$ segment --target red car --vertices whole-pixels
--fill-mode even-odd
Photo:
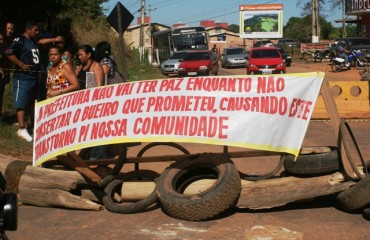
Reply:
[[[187,53],[181,62],[178,67],[178,77],[197,76],[207,76],[211,74],[217,75],[219,67],[217,58],[213,51],[209,50],[195,50]]]
[[[286,66],[278,48],[274,47],[257,47],[251,49],[249,55],[246,66],[247,70],[247,74],[279,74],[286,73]]]

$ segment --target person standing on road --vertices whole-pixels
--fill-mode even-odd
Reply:
[[[65,93],[74,91],[79,90],[79,84],[73,68],[71,64],[70,64],[62,58],[62,50],[58,46],[54,46],[49,49],[49,57],[51,64],[48,70],[47,77],[47,98],[49,98],[64,94]]]
[[[16,115],[19,127],[16,135],[30,143],[33,139],[29,132],[28,132],[25,118],[26,116],[26,110],[29,111],[31,126],[29,127],[33,127],[34,115],[34,104],[38,94],[38,82],[40,58],[38,46],[34,39],[39,34],[39,27],[35,22],[30,21],[25,24],[24,32],[20,36],[15,38],[11,44],[6,50],[6,54],[8,58],[16,67],[13,76],[13,94],[14,108],[16,108]]]
[[[2,73],[0,77],[0,119],[1,121],[3,106],[3,96],[5,92],[6,85],[10,82],[11,72],[13,67],[13,63],[8,59],[5,53],[5,50],[9,47],[12,42],[14,38],[14,24],[11,22],[7,22],[5,26],[5,28],[4,33],[1,33],[0,40],[0,66],[2,69]]]
[[[81,64],[76,70],[76,74],[79,81],[80,87],[80,89],[86,89],[86,79],[87,81],[86,73],[91,71],[94,75],[95,80],[97,86],[103,86],[104,84],[104,71],[100,63],[96,61],[93,60],[93,57],[94,53],[93,48],[89,45],[83,45],[79,47],[78,52],[78,57],[81,63]]]
[[[348,55],[350,52],[350,50],[349,50],[346,42],[340,42],[339,46],[338,47],[339,53],[338,57],[343,58],[345,61],[345,66],[348,67],[350,66]]]
[[[79,83],[81,89],[86,89],[87,73],[92,72],[94,76],[97,87],[104,85],[104,72],[103,68],[100,63],[93,59],[94,53],[93,48],[89,45],[81,45],[78,50],[78,57],[81,63],[81,65],[77,68],[76,73]],[[105,146],[90,147],[90,153],[89,160],[101,159],[105,158],[106,150]]]
[[[95,50],[95,60],[99,62],[103,68],[105,79],[105,84],[110,84],[115,83],[114,78],[116,73],[118,73],[119,74],[116,62],[114,60],[111,51],[111,46],[108,42],[104,41],[97,43]],[[124,81],[124,79],[121,80]]]
[[[5,66],[5,60],[7,60],[7,57],[3,55],[5,45],[4,40],[5,36],[4,35],[0,33],[0,123],[1,121],[2,114],[3,100],[3,96],[5,91],[5,87],[7,83],[7,78]]]
[[[215,43],[212,49],[212,50],[215,54],[217,59],[218,59],[218,50],[216,45]]]

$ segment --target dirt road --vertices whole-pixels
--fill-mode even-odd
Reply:
[[[23,205],[19,207],[19,219],[18,230],[13,232],[6,232],[10,240],[22,239],[54,240],[77,239],[82,240],[95,239],[99,240],[114,239],[164,239],[175,240],[192,239],[203,240],[226,239],[232,240],[247,239],[305,239],[309,240],[322,239],[346,239],[361,240],[370,239],[369,222],[362,217],[361,212],[347,213],[341,210],[336,203],[334,194],[303,202],[290,204],[286,206],[262,211],[251,211],[247,209],[233,209],[212,220],[199,222],[190,222],[171,218],[161,211],[160,206],[155,206],[144,213],[130,214],[116,214],[105,210],[97,212],[60,209],[56,208],[43,208]],[[335,136],[329,121],[311,121],[302,146],[336,146]],[[370,133],[370,121],[352,121],[350,123],[366,159],[370,159]],[[238,170],[249,173],[262,173],[272,167],[275,163],[267,157],[251,161],[245,160],[237,163]],[[221,146],[197,144],[183,144],[191,153],[204,152],[219,152],[223,150]],[[328,63],[313,64],[294,63],[287,71],[318,71]],[[341,73],[328,73],[327,77],[335,79],[355,79],[358,74],[356,69]],[[246,69],[222,69],[219,74],[244,74]],[[148,169],[163,170],[168,164],[163,163],[159,164],[146,164],[141,167]],[[162,148],[158,148],[147,154],[159,155],[160,153],[171,154],[169,150]],[[135,156],[144,145],[130,148],[128,156]],[[132,166],[125,166],[124,171],[132,170]],[[269,232],[263,235],[262,231]],[[255,231],[260,231],[257,235]]]

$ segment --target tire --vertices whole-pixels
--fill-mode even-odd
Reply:
[[[190,159],[180,160],[174,163],[168,168],[164,172],[158,180],[157,185],[158,196],[163,209],[166,214],[175,218],[192,221],[199,221],[211,218],[223,212],[235,204],[239,196],[241,189],[241,182],[238,171],[232,161],[224,155],[216,154],[203,154],[196,158],[191,160]],[[202,192],[192,195],[185,195],[184,191],[191,183],[203,179],[216,179],[215,184],[211,187]]]
[[[363,216],[365,219],[370,221],[370,208],[367,208],[363,210]]]
[[[362,70],[366,68],[368,64],[367,60],[366,59],[361,57],[362,58],[357,58],[355,61],[355,65],[357,69]]]
[[[138,152],[137,157],[141,157],[145,154],[144,153],[153,148],[157,146],[167,146],[172,147],[179,150],[180,151],[184,154],[190,154],[190,152],[184,147],[176,143],[170,142],[152,142],[145,146]],[[135,171],[139,171],[139,163],[135,163],[134,165],[135,167]]]
[[[321,62],[323,59],[323,54],[321,53],[316,53],[314,56],[314,61],[317,62]]]
[[[315,153],[315,147],[312,152],[307,152],[304,154],[300,154],[294,162],[294,156],[289,154],[285,155],[284,166],[286,172],[295,175],[308,175],[306,176],[315,175],[323,175],[339,171],[340,167],[339,159],[338,150],[337,148],[331,147],[328,152]]]
[[[106,195],[102,197],[102,201],[106,209],[112,212],[116,213],[120,213],[127,214],[141,212],[158,201],[158,195],[157,197],[156,187],[153,191],[148,197],[142,200],[138,201],[134,203],[126,204],[120,204],[114,201],[114,195],[115,193],[119,192],[124,181],[123,179],[141,178],[142,175],[138,176],[136,172],[131,172],[119,177],[122,179],[114,179],[105,187],[104,191]],[[143,175],[148,174],[149,179],[156,176],[155,172],[149,171],[142,171]]]
[[[363,178],[357,183],[350,188],[343,191],[337,195],[337,200],[340,205],[345,211],[349,212],[360,209],[364,207],[370,203],[370,175],[367,175],[367,176]]]
[[[334,62],[332,62],[331,67],[332,71],[335,72],[340,72],[342,69],[341,65]]]

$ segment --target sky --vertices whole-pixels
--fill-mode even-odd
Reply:
[[[163,24],[169,26],[180,22],[190,26],[199,26],[200,21],[205,20],[214,20],[217,22],[226,22],[229,24],[235,24],[239,25],[239,5],[256,4],[283,4],[283,21],[285,26],[290,17],[301,17],[301,8],[296,6],[297,0],[246,0],[242,1],[238,0],[146,0],[146,14],[151,16],[152,22]],[[141,0],[120,0],[121,4],[125,6],[135,18],[132,23],[132,25],[137,23],[137,17],[140,17]],[[340,26],[333,21],[342,18],[342,9],[329,10],[327,6],[325,12],[324,12],[326,20],[330,22],[337,27]],[[110,1],[102,5],[105,10],[105,15],[109,15],[119,0],[108,0]]]

